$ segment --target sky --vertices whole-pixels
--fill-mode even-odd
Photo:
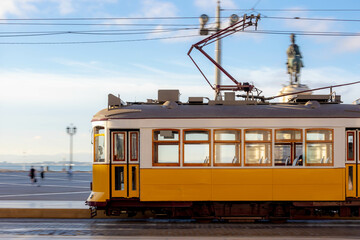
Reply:
[[[91,119],[94,114],[107,106],[107,94],[119,95],[123,101],[144,101],[157,98],[157,89],[180,89],[181,101],[186,102],[188,97],[199,96],[214,98],[213,92],[186,54],[192,45],[200,40],[198,16],[206,13],[210,18],[207,28],[214,28],[216,0],[70,0],[0,0],[0,161],[15,162],[68,161],[70,138],[65,129],[72,123],[78,129],[74,137],[74,161],[91,162]],[[240,82],[250,82],[263,91],[262,95],[269,96],[276,95],[289,79],[286,72],[286,50],[290,43],[289,32],[306,33],[311,35],[297,35],[296,41],[303,56],[304,67],[301,74],[301,82],[313,88],[359,81],[360,71],[360,39],[359,35],[360,19],[360,0],[331,0],[325,1],[301,0],[221,0],[222,27],[228,26],[230,14],[262,14],[258,27],[259,33],[239,32],[222,40],[222,65]],[[359,85],[334,89],[341,96],[344,103],[350,103],[359,98]],[[214,66],[195,50],[193,56],[213,83]],[[326,32],[341,33],[342,36],[325,36],[313,35]],[[214,55],[214,44],[204,48],[210,55]],[[348,11],[313,11],[317,9],[344,9]],[[285,30],[284,34],[264,34],[264,30],[277,33]],[[269,11],[269,9],[281,9],[287,11]],[[223,83],[231,83],[224,76]]]

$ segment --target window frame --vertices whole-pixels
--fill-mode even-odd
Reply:
[[[334,129],[322,128],[307,128],[309,129],[305,129],[305,158],[304,156],[305,162],[305,166],[334,166]],[[332,144],[331,155],[331,159],[332,159],[331,163],[308,163],[307,155],[308,151],[307,146],[310,143],[330,143]],[[315,131],[318,130],[322,130],[331,131],[332,136],[332,140],[307,140],[307,133],[310,131]]]
[[[242,146],[241,144],[242,140],[241,129],[214,129],[213,132],[213,157],[214,161],[213,166],[231,166],[235,167],[241,166],[242,162],[241,153]],[[238,145],[238,150],[237,148],[239,159],[238,163],[216,163],[216,144],[218,143],[233,144],[236,146],[237,143]],[[237,140],[216,140],[215,136],[216,134],[216,132],[220,132],[221,131],[236,131],[238,134],[239,138],[238,142]]]
[[[273,164],[273,155],[272,157],[273,151],[273,146],[272,129],[255,128],[253,129],[244,129],[244,137],[243,135],[244,143],[244,157],[243,162],[244,160],[244,166],[272,166]],[[270,150],[269,159],[270,161],[271,162],[262,164],[258,163],[246,163],[246,145],[247,143],[251,144],[268,143],[270,144]],[[260,131],[258,130],[264,131],[268,131],[270,134],[270,140],[263,141],[259,140],[246,140],[246,133],[250,131]]]
[[[153,129],[152,132],[152,165],[155,166],[180,166],[180,147],[181,137],[180,130],[178,129]],[[161,163],[155,162],[155,148],[156,144],[161,145],[178,145],[178,162],[176,163]],[[178,133],[178,140],[174,141],[159,140],[155,140],[155,132],[157,132],[158,131],[174,131]]]
[[[127,139],[127,135],[125,131],[113,131],[115,132],[111,132],[112,142],[112,162],[117,163],[126,163],[127,153],[127,145],[126,147]],[[124,143],[124,158],[122,159],[115,159],[115,135],[118,134],[123,134],[124,136],[123,145]]]
[[[130,161],[128,162],[138,162],[139,160],[139,132],[135,131],[129,131],[129,141],[128,141],[130,146],[129,147],[129,159]],[[136,142],[136,158],[132,158],[132,150],[133,152],[132,145],[132,139],[133,141],[132,136],[134,133],[136,136],[135,140]]]
[[[293,161],[295,160],[296,148],[297,144],[301,143],[302,147],[303,147],[303,151],[302,156],[303,154],[304,155],[304,146],[303,141],[304,140],[303,133],[303,129],[295,128],[277,128],[279,129],[275,129],[274,136],[274,144],[273,142],[274,150],[274,155],[275,153],[275,146],[278,145],[290,145],[291,156],[291,164],[289,165],[276,165],[275,161],[274,164],[274,166],[281,167],[293,167]],[[300,133],[300,139],[277,139],[277,133],[280,131],[299,131]],[[304,156],[302,157],[304,160]]]
[[[346,161],[351,162],[355,162],[355,157],[356,153],[355,155],[356,144],[355,140],[356,136],[356,131],[346,131]],[[353,158],[349,158],[349,138],[348,138],[351,133],[353,136]]]
[[[303,141],[303,133],[302,129],[292,128],[278,128],[280,129],[275,129],[274,139],[274,143],[302,143]],[[289,140],[285,139],[277,140],[276,135],[277,137],[277,132],[279,132],[280,131],[300,131],[301,135],[301,136],[300,140],[296,140],[295,138],[295,140],[291,139]]]
[[[93,128],[94,129],[93,142],[93,163],[98,164],[102,164],[106,163],[106,144],[105,131],[105,127],[101,126],[98,126]],[[98,136],[103,136],[104,138],[104,161],[96,161],[96,158],[97,152],[95,148],[96,148],[96,137],[100,137]],[[96,131],[98,132],[103,129],[104,133],[95,133]]]
[[[211,149],[212,146],[211,141],[211,129],[184,129],[182,132],[183,141],[182,142],[182,166],[211,166],[212,162]],[[208,144],[209,148],[209,161],[206,163],[185,163],[185,144]],[[186,132],[190,132],[193,131],[201,131],[208,132],[208,139],[207,141],[201,140],[186,140],[185,136],[186,134]]]

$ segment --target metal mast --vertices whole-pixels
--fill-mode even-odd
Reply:
[[[215,48],[215,60],[220,66],[221,64],[221,39],[219,38],[217,38]],[[220,17],[220,0],[217,1],[216,18],[216,30],[217,32],[220,31],[221,26]],[[217,66],[215,66],[215,85],[216,87],[220,85],[221,85],[221,72]],[[221,100],[221,93],[219,92],[215,92],[215,100]]]

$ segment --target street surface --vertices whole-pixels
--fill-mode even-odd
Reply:
[[[79,220],[47,219],[0,219],[0,238],[13,239],[39,239],[39,237],[61,239],[88,238],[97,239],[106,239],[110,238],[123,239],[182,239],[186,238],[191,239],[255,239],[349,239],[360,239],[360,221],[300,221],[283,224],[259,223],[210,223],[204,224],[179,220],[175,221],[163,220],[129,221],[114,219],[83,219]]]
[[[57,239],[152,239],[225,239],[229,240],[240,239],[360,239],[360,221],[293,221],[285,224],[257,223],[198,223],[188,220],[156,220],[96,219],[20,219],[13,218],[8,219],[0,219],[0,239]],[[71,179],[65,172],[45,172],[45,180],[35,184],[31,183],[27,172],[0,172],[0,208],[39,208],[64,208],[68,209],[77,208],[87,208],[84,203],[90,193],[89,185],[91,181],[91,173],[81,172],[75,172]]]
[[[43,181],[37,175],[37,183],[32,184],[28,175],[28,172],[0,172],[0,201],[10,200],[45,201],[81,201],[85,202],[90,193],[91,173],[85,172],[74,172],[71,178],[64,172],[45,172],[45,177]]]

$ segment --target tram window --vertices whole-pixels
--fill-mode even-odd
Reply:
[[[126,133],[125,132],[121,132],[119,133],[114,133],[113,136],[114,157],[114,161],[125,161],[125,139]]]
[[[298,129],[275,129],[275,144],[274,148],[275,166],[290,166],[301,165],[297,159],[299,159],[299,156],[303,154],[302,141],[302,130]]]
[[[209,130],[184,130],[184,165],[209,165],[211,164],[210,159],[210,137]]]
[[[348,190],[351,191],[353,190],[353,175],[354,177],[353,170],[353,166],[349,166],[348,168],[349,172],[348,177]]]
[[[153,130],[153,165],[166,165],[179,166],[180,164],[179,142],[179,130]]]
[[[349,161],[353,161],[355,160],[354,155],[354,132],[347,132],[347,160]]]
[[[245,132],[245,166],[257,165],[272,166],[271,151],[271,130],[261,129],[246,129]]]
[[[327,130],[322,129],[318,130],[307,130],[306,135],[306,140],[309,141],[332,141],[332,130]]]
[[[94,162],[105,162],[105,135],[104,128],[100,127],[96,127],[94,133]]]
[[[130,160],[133,161],[138,161],[138,133],[136,132],[131,132],[130,135]]]
[[[115,167],[115,190],[124,190],[124,167],[122,166],[117,166],[119,167]]]
[[[306,156],[305,160],[307,165],[333,165],[333,130],[327,129],[316,130],[306,129]]]
[[[285,166],[290,165],[292,164],[291,151],[291,144],[276,144],[274,148],[274,155],[275,159],[274,159],[276,167],[277,166],[281,165]]]
[[[214,157],[215,165],[240,165],[240,130],[214,130]]]
[[[299,129],[276,129],[275,132],[275,141],[279,142],[282,141],[288,142],[291,141],[302,141],[302,131]]]

